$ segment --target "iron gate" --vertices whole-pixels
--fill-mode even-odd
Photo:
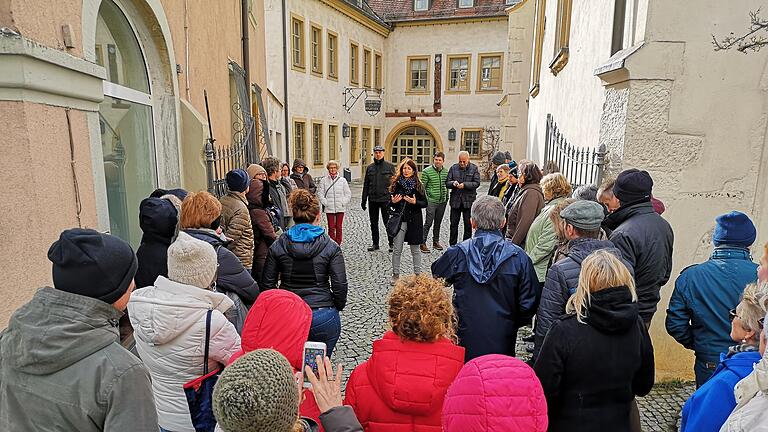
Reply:
[[[606,164],[606,148],[603,144],[598,149],[593,148],[577,147],[568,142],[558,128],[551,114],[547,114],[547,118],[544,157],[545,164],[543,168],[547,172],[561,172],[569,181],[574,188],[579,186],[593,184],[598,185],[602,182]]]

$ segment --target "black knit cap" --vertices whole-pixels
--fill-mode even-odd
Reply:
[[[97,299],[110,304],[119,299],[128,289],[138,268],[136,256],[130,245],[117,237],[100,233],[94,230],[76,228],[63,231],[57,241],[52,244],[48,252],[48,258],[53,264],[52,272],[54,285],[56,289]]]
[[[650,175],[647,171],[642,171],[635,169],[629,169],[621,172],[617,177],[613,189],[613,193],[619,200],[623,204],[638,202],[644,200],[650,200],[653,186],[653,181]]]

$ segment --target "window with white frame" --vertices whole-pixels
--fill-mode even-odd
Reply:
[[[474,1],[472,0],[459,0],[458,3],[458,7],[461,8],[469,8],[474,6]]]
[[[429,0],[414,0],[414,11],[424,11],[428,10],[429,6]]]
[[[428,57],[420,57],[418,58],[413,58],[409,59],[409,67],[408,90],[412,92],[427,92],[428,70]]]

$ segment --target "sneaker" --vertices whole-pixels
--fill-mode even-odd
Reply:
[[[393,275],[391,278],[390,285],[393,286],[395,285],[399,278],[399,275]]]
[[[430,250],[425,243],[423,243],[420,245],[420,249],[422,253],[430,253]]]
[[[442,245],[440,243],[436,242],[434,243],[433,244],[433,249],[437,250],[438,251],[442,251],[444,249]]]
[[[367,251],[372,252],[380,249],[378,245],[374,245],[367,248]]]

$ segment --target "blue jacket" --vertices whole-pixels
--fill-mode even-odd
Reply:
[[[733,343],[730,337],[731,326],[728,316],[728,311],[736,307],[746,285],[757,280],[757,265],[751,261],[748,249],[724,246],[715,248],[709,260],[703,263],[690,266],[683,270],[676,281],[667,312],[666,323],[667,332],[684,347],[694,350],[697,358],[705,361],[714,362],[718,361],[720,353],[726,352]]]
[[[680,432],[718,432],[735,407],[734,388],[738,382],[752,372],[754,364],[758,362],[761,357],[758,351],[735,353],[731,358],[726,358],[725,353],[721,354],[721,362],[710,379],[695,392],[686,402],[682,410],[682,419]]]
[[[517,331],[519,327],[528,323],[536,310],[540,295],[539,283],[531,260],[521,248],[504,239],[500,231],[476,231],[472,238],[449,248],[432,266],[432,272],[435,277],[443,278],[454,287],[454,304],[458,318],[457,335],[461,346],[465,347],[465,357],[466,361],[482,355],[494,353],[514,356]]]

